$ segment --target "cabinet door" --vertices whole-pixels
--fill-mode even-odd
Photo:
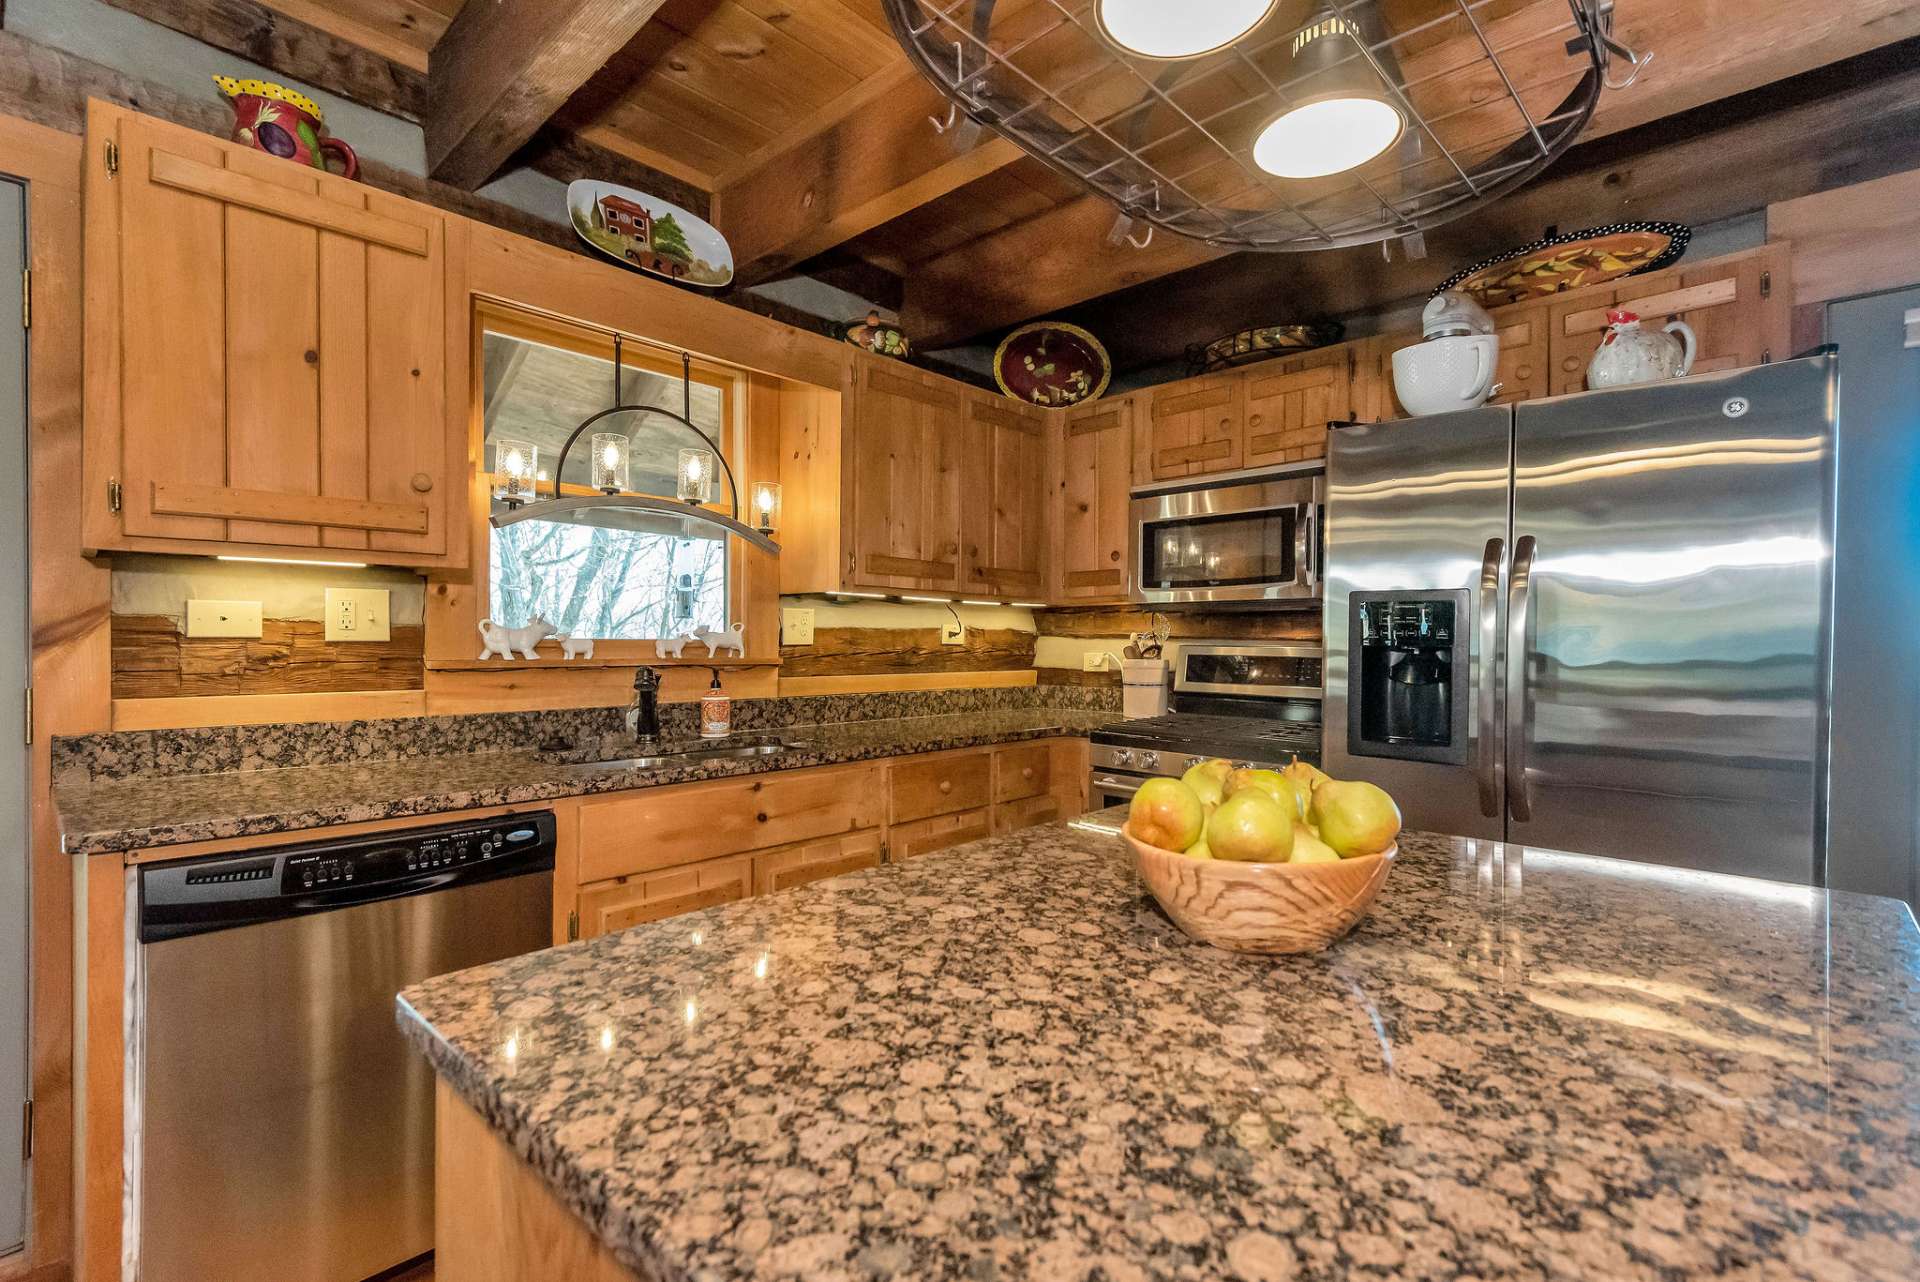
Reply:
[[[609,882],[590,883],[579,888],[579,937],[590,938],[649,922],[747,898],[753,894],[753,859],[742,857],[732,857],[670,867]]]
[[[796,845],[761,853],[754,857],[754,894],[768,894],[866,868],[877,867],[882,862],[882,834],[876,829]]]
[[[1382,335],[1359,341],[1354,347],[1352,399],[1355,419],[1362,422],[1390,421],[1406,416],[1393,391],[1392,355],[1396,351],[1422,340],[1418,330]]]
[[[1076,602],[1117,602],[1125,600],[1134,399],[1123,398],[1079,407],[1068,412],[1059,427],[1057,499],[1058,527],[1056,590],[1060,599]]]
[[[1180,479],[1185,477],[1237,469],[1242,465],[1244,425],[1241,375],[1227,375],[1212,378],[1191,380],[1155,390],[1149,394],[1149,421],[1142,448],[1136,451],[1135,476],[1136,484]]]
[[[1245,446],[1242,463],[1249,468],[1324,457],[1327,423],[1353,417],[1350,394],[1352,351],[1344,345],[1262,364],[1245,375]]]
[[[1704,373],[1758,364],[1789,355],[1791,292],[1785,250],[1767,249],[1622,280],[1610,288],[1581,292],[1551,304],[1550,343],[1553,393],[1560,394],[1586,390],[1586,368],[1607,327],[1606,312],[1615,307],[1636,311],[1648,328],[1657,329],[1673,319],[1685,321],[1695,332],[1699,344],[1693,373]]]
[[[990,812],[986,807],[895,825],[889,829],[890,859],[897,861],[987,837],[991,831]]]
[[[991,596],[1035,598],[1043,591],[1046,554],[1046,422],[1044,413],[1001,397],[970,396],[963,473],[966,477],[963,552],[963,589]]]
[[[1047,792],[1051,786],[1054,745],[1048,740],[994,750],[994,802],[1000,803],[1025,799]]]
[[[449,552],[450,496],[461,488],[451,476],[444,399],[444,225],[435,211],[261,153],[131,114],[116,113],[118,172],[89,176],[89,237],[110,241],[90,249],[90,267],[110,276],[89,291],[90,345],[111,343],[112,353],[95,353],[90,383],[103,393],[89,410],[112,420],[91,425],[93,442],[116,441],[125,536],[346,549],[430,556]]]
[[[852,517],[847,555],[850,584],[883,589],[957,591],[961,586],[960,537],[961,456],[966,436],[965,390],[955,383],[879,358],[859,358],[861,372],[854,417],[848,477]]]
[[[1507,306],[1493,313],[1499,345],[1496,376],[1499,393],[1489,399],[1491,404],[1511,404],[1545,397],[1550,394],[1551,370],[1549,347],[1550,309],[1544,302]]]
[[[984,806],[991,801],[991,755],[986,750],[935,755],[898,761],[891,770],[892,820],[896,824]]]
[[[1042,795],[1014,801],[1001,803],[993,807],[992,830],[996,835],[1016,831],[1025,828],[1058,821],[1063,817],[1063,806],[1060,798],[1050,795]]]

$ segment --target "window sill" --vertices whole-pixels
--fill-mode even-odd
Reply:
[[[521,659],[505,660],[497,658],[474,660],[426,659],[424,667],[431,671],[505,671],[535,669],[671,668],[676,667],[701,668],[743,669],[780,666],[778,658],[743,658],[731,656],[717,658],[693,657],[678,659],[628,655],[599,658],[581,658],[571,659],[542,657],[531,660]]]

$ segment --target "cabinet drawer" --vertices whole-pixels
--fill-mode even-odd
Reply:
[[[980,808],[955,814],[941,815],[905,824],[897,824],[889,830],[889,845],[892,860],[897,861],[990,836],[990,814],[988,809]]]
[[[984,752],[952,756],[941,756],[895,763],[892,773],[893,823],[899,823],[986,806],[990,800],[990,755]]]
[[[730,857],[668,868],[607,883],[583,886],[579,893],[580,937],[587,938],[745,898],[753,894],[753,860],[741,857]]]
[[[1000,803],[995,806],[993,816],[993,831],[997,834],[1012,832],[1024,828],[1057,821],[1063,817],[1063,807],[1060,799],[1050,794]]]
[[[996,750],[996,770],[993,800],[997,803],[1032,797],[1047,791],[1050,785],[1053,749],[1050,742],[1038,742]]]
[[[739,854],[882,826],[884,818],[883,769],[878,764],[810,770],[666,787],[582,803],[580,815],[580,881],[592,882],[725,855]]]
[[[767,894],[865,868],[878,867],[882,860],[882,837],[877,829],[806,842],[754,855],[754,894]]]

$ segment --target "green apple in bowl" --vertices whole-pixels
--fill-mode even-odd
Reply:
[[[1242,862],[1284,862],[1290,857],[1293,841],[1294,817],[1290,803],[1283,803],[1260,788],[1246,788],[1228,797],[1207,821],[1206,841],[1215,859]]]
[[[1160,777],[1144,781],[1134,795],[1129,806],[1128,827],[1138,840],[1165,850],[1184,852],[1202,838],[1206,815],[1201,798],[1193,789],[1178,779]]]

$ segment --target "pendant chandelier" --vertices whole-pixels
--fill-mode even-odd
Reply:
[[[665,518],[730,534],[777,557],[781,548],[771,537],[780,520],[781,488],[777,482],[755,482],[751,497],[752,525],[741,521],[739,490],[731,468],[718,444],[691,420],[691,357],[682,351],[682,409],[678,413],[658,406],[623,403],[623,339],[614,333],[613,404],[581,421],[564,441],[553,471],[553,497],[540,499],[536,448],[528,443],[504,440],[494,441],[494,496],[506,510],[491,513],[491,526],[501,528],[532,520],[603,526],[620,524],[619,517]],[[627,490],[634,442],[643,428],[689,434],[697,443],[677,450],[676,495],[671,498]],[[591,494],[566,495],[562,489],[568,455],[582,435],[624,413],[637,419],[630,432],[600,430],[591,434]],[[715,472],[725,481],[729,500],[728,514],[709,508]]]
[[[1503,0],[1216,0],[1211,5],[1158,0],[1033,0],[1017,6],[989,0],[882,0],[895,36],[916,66],[954,104],[940,132],[963,116],[1006,137],[1035,159],[1114,203],[1120,216],[1112,235],[1144,248],[1156,227],[1226,249],[1295,252],[1406,238],[1473,212],[1532,178],[1574,144],[1604,89],[1625,87],[1647,60],[1612,38],[1612,0],[1537,0],[1518,9]]]

